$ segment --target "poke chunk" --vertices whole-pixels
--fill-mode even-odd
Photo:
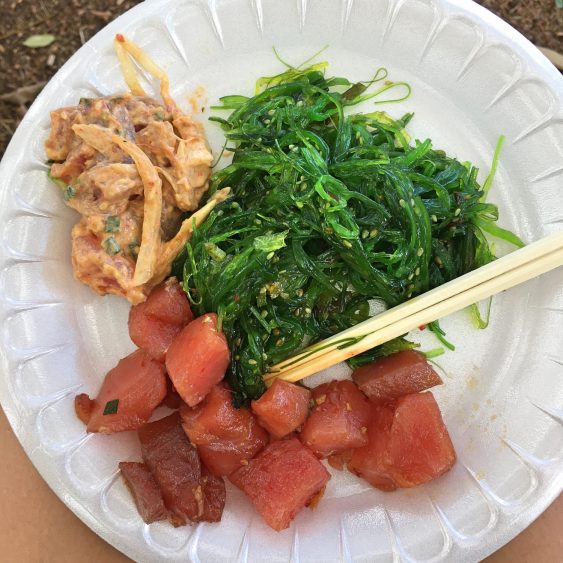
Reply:
[[[407,350],[381,358],[372,363],[362,366],[353,372],[352,377],[362,392],[374,403],[383,403],[407,394],[420,392],[442,383],[441,379],[422,353],[412,350]]]
[[[252,410],[257,417],[260,424],[276,438],[281,438],[294,431],[304,423],[307,417],[311,392],[307,389],[298,385],[282,380],[276,379],[272,385],[258,400],[252,401],[251,406]]]
[[[295,438],[271,442],[258,456],[232,474],[229,479],[248,496],[268,525],[277,531],[287,528],[300,510],[321,492],[330,478],[328,471],[309,449],[304,446]]]

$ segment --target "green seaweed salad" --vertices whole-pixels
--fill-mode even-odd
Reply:
[[[405,128],[413,116],[410,112],[395,120],[384,112],[354,113],[347,109],[365,101],[398,87],[410,93],[409,85],[385,81],[388,72],[380,68],[373,80],[354,84],[342,77],[326,77],[327,62],[305,67],[289,67],[280,75],[258,80],[254,97],[234,95],[221,98],[220,110],[230,110],[228,117],[211,117],[225,130],[227,149],[233,152],[232,164],[213,174],[210,193],[230,185],[233,197],[217,207],[194,235],[175,265],[197,314],[215,311],[231,348],[231,365],[227,375],[237,406],[258,397],[266,390],[261,376],[274,364],[291,356],[305,346],[368,319],[371,299],[393,306],[487,263],[495,258],[485,232],[522,246],[519,238],[497,225],[498,207],[485,201],[494,173],[503,138],[497,144],[491,172],[482,186],[477,179],[478,170],[469,162],[461,162],[432,147],[430,139],[412,142]],[[416,345],[403,339],[397,339],[351,360],[353,366],[391,352]],[[448,345],[437,322],[429,327]],[[368,88],[378,81],[380,88],[370,93]]]

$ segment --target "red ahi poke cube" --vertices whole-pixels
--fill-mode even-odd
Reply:
[[[309,449],[304,446],[295,438],[271,442],[266,448],[246,465],[234,472],[230,477],[231,481],[249,497],[268,525],[277,531],[287,528],[298,512],[314,498],[323,489],[330,478],[328,471]]]
[[[277,378],[272,385],[258,400],[252,401],[251,407],[259,422],[270,434],[279,439],[294,431],[304,423],[307,417],[311,395],[309,390],[300,386]]]

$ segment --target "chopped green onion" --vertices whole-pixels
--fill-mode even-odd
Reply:
[[[65,201],[68,201],[74,197],[75,197],[76,193],[76,192],[75,188],[69,185],[65,189],[63,193],[63,197]]]
[[[113,256],[121,251],[121,247],[120,246],[115,239],[115,238],[110,236],[103,240],[102,246],[108,255]]]
[[[103,415],[107,415],[116,414],[118,410],[119,400],[120,399],[115,399],[107,402],[105,406],[103,411]]]
[[[117,216],[108,216],[105,221],[105,226],[104,231],[110,233],[119,232],[120,228],[120,218]]]

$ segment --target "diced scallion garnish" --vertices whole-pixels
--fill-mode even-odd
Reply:
[[[110,233],[119,232],[120,228],[120,218],[117,216],[108,216],[105,222],[105,226],[104,231]]]
[[[76,193],[76,192],[75,188],[69,185],[65,189],[63,193],[63,197],[65,201],[68,201],[74,197],[75,197]]]
[[[120,246],[115,239],[115,238],[110,236],[103,240],[102,246],[108,255],[113,256],[122,250]]]
[[[115,399],[107,402],[104,408],[103,415],[105,415],[116,414],[118,410],[119,400],[120,399]]]

